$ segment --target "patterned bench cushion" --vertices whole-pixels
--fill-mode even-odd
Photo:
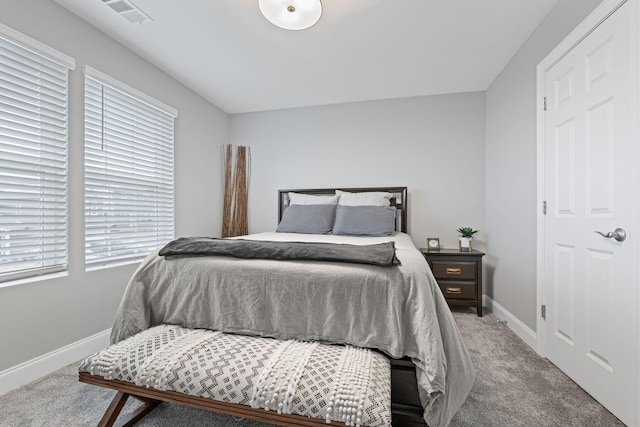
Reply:
[[[227,334],[203,329],[189,329],[171,325],[161,325],[144,331],[87,358],[81,364],[78,370],[110,380],[115,379],[163,391],[170,390],[180,393],[277,411],[342,422],[352,425],[391,426],[390,379],[390,366],[387,358],[370,350],[347,346],[339,346],[291,340],[287,341]]]

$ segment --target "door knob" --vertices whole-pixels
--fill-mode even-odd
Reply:
[[[617,241],[622,242],[626,240],[627,235],[625,230],[621,228],[616,228],[613,232],[609,232],[605,233],[598,231],[594,232],[606,238],[613,238]]]

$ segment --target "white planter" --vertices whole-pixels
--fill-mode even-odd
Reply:
[[[469,251],[469,253],[472,249],[472,242],[471,244],[472,239],[470,238],[460,237],[459,240],[459,247],[460,251]]]

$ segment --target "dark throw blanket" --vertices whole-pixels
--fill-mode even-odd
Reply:
[[[169,243],[159,251],[159,255],[169,259],[176,257],[215,256],[229,256],[248,259],[301,260],[344,262],[375,265],[380,266],[390,266],[401,265],[395,254],[395,246],[393,241],[368,245],[360,245],[325,243],[295,242],[262,241],[235,239],[224,239],[201,237],[183,237]]]

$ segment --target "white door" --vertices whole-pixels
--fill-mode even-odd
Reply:
[[[546,111],[544,115],[544,199],[547,203],[547,214],[544,218],[544,290],[546,309],[544,344],[546,356],[563,371],[626,424],[636,426],[638,343],[637,319],[638,303],[638,194],[636,170],[639,166],[636,133],[637,117],[635,104],[637,97],[635,66],[637,43],[632,37],[632,8],[628,1],[597,27],[545,73]],[[621,235],[607,238],[594,232],[610,233],[617,229],[626,231],[626,240]]]

